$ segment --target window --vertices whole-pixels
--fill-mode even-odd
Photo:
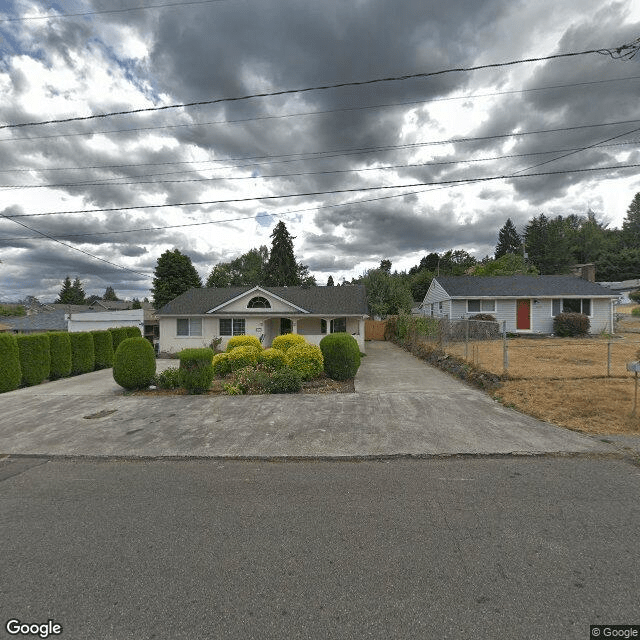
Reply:
[[[258,308],[271,308],[270,301],[265,298],[261,296],[258,296],[251,299],[246,307],[251,309]]]
[[[202,318],[179,318],[177,321],[177,336],[181,337],[198,336],[202,336]]]
[[[220,318],[220,336],[228,336],[245,335],[245,318]]]
[[[478,299],[474,300],[467,300],[467,310],[469,313],[488,312],[495,312],[495,300],[483,300]]]
[[[552,299],[552,314],[554,317],[562,312],[565,313],[582,313],[588,316],[591,316],[591,299],[563,298],[565,299]]]
[[[331,333],[346,332],[346,318],[336,318],[331,321]]]

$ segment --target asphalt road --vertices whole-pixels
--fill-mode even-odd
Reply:
[[[267,462],[199,460],[160,460],[0,459],[0,537],[2,541],[0,597],[1,637],[10,637],[4,626],[11,617],[29,623],[56,622],[63,627],[62,639],[309,639],[523,638],[588,639],[590,624],[640,623],[640,469],[630,461],[605,457],[512,457],[508,456],[354,462]]]

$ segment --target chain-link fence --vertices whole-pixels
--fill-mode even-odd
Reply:
[[[498,375],[507,375],[512,379],[567,379],[613,377],[633,377],[632,373],[627,370],[627,363],[640,359],[640,335],[609,336],[603,335],[575,338],[564,338],[532,335],[525,337],[507,333],[503,323],[473,319],[449,320],[445,318],[414,317],[410,319],[397,318],[396,334],[400,339],[430,343],[447,354],[467,361],[482,369]]]

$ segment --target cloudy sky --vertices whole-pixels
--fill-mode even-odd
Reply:
[[[471,67],[623,45],[640,37],[640,4],[636,1],[576,0],[322,0],[0,0],[0,301],[16,300],[31,294],[52,301],[66,275],[81,278],[87,294],[102,293],[110,284],[121,297],[148,296],[157,259],[165,250],[176,248],[189,255],[204,280],[213,266],[263,244],[270,246],[270,232],[280,219],[295,237],[295,251],[322,285],[331,273],[336,282],[362,274],[386,257],[397,270],[408,269],[429,252],[463,248],[479,258],[494,251],[498,230],[509,216],[520,230],[532,216],[593,212],[612,227],[619,227],[634,194],[640,190],[638,168],[588,169],[640,163],[640,54],[630,61],[594,54],[389,81],[236,100],[223,99]],[[195,102],[208,104],[19,127],[15,125]],[[540,172],[560,172],[544,176],[520,177]]]

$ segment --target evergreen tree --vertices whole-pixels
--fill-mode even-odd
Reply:
[[[626,216],[623,221],[622,230],[622,239],[625,248],[631,249],[640,247],[640,191],[634,197],[627,210]]]
[[[113,287],[112,286],[108,286],[105,291],[102,298],[103,301],[120,301],[115,292]]]
[[[389,274],[385,269],[370,269],[358,282],[365,285],[369,309],[372,315],[382,317],[410,311],[413,304],[413,298],[410,288],[401,277]]]
[[[71,304],[80,305],[85,303],[85,293],[78,277],[76,277],[73,284],[68,276],[66,276],[63,282],[56,304]]]
[[[495,252],[495,259],[497,259],[508,253],[516,254],[522,252],[522,241],[513,223],[509,217],[504,226],[499,230],[498,239]]]
[[[142,309],[141,303],[139,299],[136,297],[137,298],[133,298],[132,303],[131,309]]]
[[[194,287],[198,288],[202,286],[200,277],[189,257],[181,253],[177,248],[172,251],[167,250],[158,258],[151,290],[154,308],[157,310],[181,294]]]
[[[334,281],[332,275],[329,275],[326,286],[334,286]]]
[[[272,242],[272,246],[267,264],[264,271],[264,284],[268,286],[291,286],[300,285],[302,281],[300,273],[300,267],[296,261],[293,248],[293,238],[289,233],[284,223],[281,220],[276,226],[271,234]]]
[[[574,263],[572,252],[570,221],[566,222],[561,215],[549,220],[543,213],[530,220],[525,229],[525,246],[529,261],[536,267],[541,274],[548,275],[567,273],[571,264]]]
[[[494,260],[490,260],[476,267],[473,273],[474,276],[501,276],[522,274],[523,275],[538,275],[538,270],[532,264],[528,264],[520,253],[507,253],[502,256]]]

